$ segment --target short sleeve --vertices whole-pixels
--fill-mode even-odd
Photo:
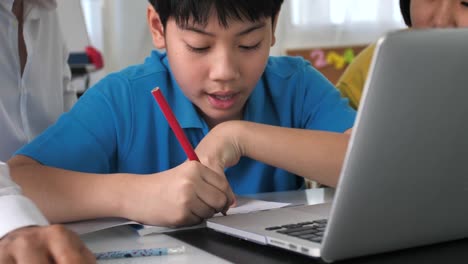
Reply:
[[[303,70],[300,87],[303,88],[296,99],[296,105],[302,107],[296,111],[302,111],[301,122],[301,127],[309,129],[336,132],[343,132],[353,127],[356,115],[355,110],[350,107],[347,99],[342,97],[337,89],[319,72],[311,66],[307,64]]]
[[[344,97],[349,98],[351,106],[355,109],[358,108],[370,66],[375,48],[375,44],[373,44],[364,49],[347,68],[343,74],[340,78],[337,83],[337,87],[341,93]]]

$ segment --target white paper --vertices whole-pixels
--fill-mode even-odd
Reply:
[[[122,218],[102,218],[100,219],[90,220],[75,222],[68,223],[64,224],[64,226],[78,234],[81,235],[94,232],[101,230],[118,226],[134,224],[140,224],[137,222]]]
[[[236,197],[237,201],[237,206],[229,209],[227,213],[227,215],[237,214],[241,214],[259,211],[263,210],[267,210],[279,208],[289,205],[291,205],[288,203],[272,202],[260,200],[250,199],[252,198],[240,197]],[[223,214],[219,213],[214,216],[223,216],[221,215]]]
[[[163,233],[187,229],[201,228],[206,226],[205,222],[198,225],[183,227],[173,227],[175,228],[158,226],[141,225],[140,223],[121,218],[103,218],[94,220],[76,222],[64,224],[65,226],[80,235],[118,226],[135,224],[141,226],[141,228],[135,228],[141,236],[153,233]],[[248,213],[258,211],[280,208],[289,205],[289,203],[270,202],[268,201],[259,200],[243,197],[236,197],[237,201],[237,206],[229,209],[227,215]],[[222,213],[218,213],[213,217],[221,217]]]

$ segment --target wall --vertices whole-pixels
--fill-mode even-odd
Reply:
[[[103,13],[104,20],[103,29],[105,37],[104,40],[104,54],[107,64],[106,71],[111,72],[119,70],[129,65],[143,62],[144,58],[148,55],[153,48],[146,21],[146,9],[148,5],[148,1],[144,0],[104,0]]]

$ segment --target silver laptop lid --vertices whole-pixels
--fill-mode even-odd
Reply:
[[[466,202],[468,195],[468,29],[445,30],[405,31],[391,33],[379,41],[371,68],[343,169],[322,247],[322,257],[327,260],[334,260],[468,237],[468,218]]]

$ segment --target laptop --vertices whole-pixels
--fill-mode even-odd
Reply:
[[[391,32],[378,41],[361,104],[345,158],[338,186],[332,203],[290,207],[247,214],[213,218],[207,221],[207,227],[227,234],[263,244],[278,247],[313,257],[321,258],[327,262],[447,241],[468,237],[468,218],[466,202],[468,198],[468,29],[418,30]]]

